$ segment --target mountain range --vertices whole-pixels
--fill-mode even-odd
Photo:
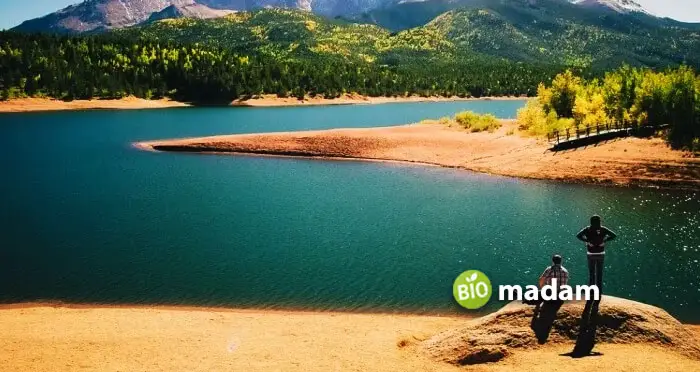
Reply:
[[[371,10],[386,4],[389,0],[86,0],[81,3],[72,5],[42,17],[26,21],[14,29],[24,31],[83,32],[105,30],[133,26],[147,21],[168,18],[184,17],[205,19],[218,17],[237,11],[248,11],[263,8],[284,8],[315,12],[322,15],[329,16],[352,14]]]
[[[631,0],[89,0],[43,17],[25,22],[15,29],[21,31],[48,31],[64,33],[109,31],[130,38],[178,43],[197,43],[232,50],[242,55],[262,55],[267,58],[284,59],[349,58],[389,65],[434,60],[463,60],[471,58],[505,59],[523,63],[610,69],[626,63],[637,66],[663,67],[684,64],[700,67],[700,24],[691,24],[653,16]]]
[[[340,17],[354,21],[371,22],[393,30],[401,30],[425,24],[440,14],[458,8],[488,7],[493,5],[506,4],[511,0],[87,0],[42,17],[26,21],[14,29],[24,31],[82,32],[107,30],[132,26],[146,22],[168,18],[179,18],[183,17],[204,19],[220,17],[233,12],[253,10],[263,8],[286,8],[312,12],[327,17]],[[579,8],[595,9],[601,12],[634,13],[647,14],[643,7],[632,0],[557,0],[563,3],[572,4]],[[527,0],[532,5],[537,7],[541,0]]]

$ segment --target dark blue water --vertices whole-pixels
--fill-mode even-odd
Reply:
[[[145,111],[100,111],[0,115],[0,206],[0,302],[51,300],[97,303],[180,304],[444,313],[458,312],[451,293],[454,277],[468,269],[480,269],[496,284],[532,284],[555,252],[563,254],[575,285],[587,281],[584,249],[573,237],[592,213],[602,213],[606,224],[620,235],[620,240],[609,245],[605,277],[606,293],[660,305],[684,321],[700,321],[700,200],[695,193],[581,186],[490,176],[455,170],[407,165],[280,158],[153,153],[138,151],[129,144],[141,140],[221,134],[401,124],[448,115],[466,108],[512,118],[522,102],[491,102],[444,103],[257,109],[204,108]],[[489,310],[500,305],[492,300]]]

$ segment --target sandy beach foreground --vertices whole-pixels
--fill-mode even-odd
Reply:
[[[0,113],[5,112],[29,112],[52,111],[81,110],[95,110],[106,109],[117,110],[140,109],[170,108],[177,107],[186,107],[190,104],[167,99],[149,100],[133,97],[126,97],[126,98],[110,100],[81,100],[65,101],[47,98],[30,98],[14,99],[7,101],[0,101]]]
[[[493,133],[469,133],[461,129],[438,124],[417,124],[402,126],[365,129],[343,129],[301,132],[221,136],[146,142],[135,145],[140,148],[150,150],[192,152],[230,153],[401,161],[444,166],[500,175],[571,182],[670,187],[700,189],[700,159],[686,152],[673,150],[661,139],[625,138],[567,151],[551,152],[547,143],[535,138],[513,134],[516,122],[504,120],[504,127]]]
[[[459,367],[433,360],[417,351],[415,344],[439,332],[464,324],[470,318],[407,315],[297,312],[279,311],[178,308],[114,307],[18,305],[0,307],[0,364],[5,371],[314,371],[523,371],[551,371],[553,362],[569,371],[609,370],[614,371],[688,371],[700,369],[700,362],[659,346],[639,344],[626,345],[602,344],[596,348],[602,355],[578,359],[559,355],[571,351],[572,345],[545,346],[522,351],[500,362],[477,366]],[[700,335],[700,326],[686,326],[694,333]]]

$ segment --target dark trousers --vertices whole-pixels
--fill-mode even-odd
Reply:
[[[603,273],[604,259],[604,255],[588,255],[589,281],[589,285],[596,285],[598,288],[602,297],[603,287]]]

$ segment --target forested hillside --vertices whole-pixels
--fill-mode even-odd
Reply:
[[[457,50],[467,50],[522,61],[537,61],[546,60],[571,66],[593,66],[606,69],[615,68],[625,63],[637,66],[661,67],[685,64],[700,66],[700,33],[683,29],[667,28],[649,28],[631,18],[629,22],[611,23],[599,26],[580,23],[553,14],[548,17],[531,18],[529,13],[519,14],[506,14],[484,10],[462,10],[445,13],[423,28],[428,33],[438,34],[451,41]],[[486,32],[497,28],[500,32]],[[516,21],[516,16],[522,18]]]
[[[599,69],[615,68],[625,63],[635,66],[662,67],[686,64],[700,68],[700,24],[691,24],[655,17],[642,12],[626,12],[604,5],[615,3],[590,1],[573,3],[566,0],[428,0],[422,1],[368,0],[345,2],[336,0],[322,1],[259,1],[253,2],[208,0],[196,2],[192,0],[99,0],[85,2],[19,26],[17,30],[63,32],[69,30],[95,32],[113,30],[126,36],[151,40],[165,40],[180,43],[197,43],[226,48],[238,53],[263,54],[279,58],[333,54],[390,64],[405,57],[410,59],[427,55],[436,59],[461,58],[477,54],[497,58],[506,58],[516,62],[545,63]],[[267,5],[274,8],[232,14],[214,19],[201,20],[241,9],[254,9]],[[41,26],[51,17],[62,20],[57,27]],[[340,14],[351,21],[334,20],[317,14],[331,15]],[[348,8],[368,10],[354,17]],[[138,27],[122,28],[135,23]]]
[[[307,12],[274,9],[240,13],[212,20],[184,19],[167,20],[117,32],[136,38],[182,42],[194,42],[226,48],[242,53],[263,53],[277,58],[333,54],[386,64],[406,58],[427,57],[444,60],[477,55],[528,63],[545,63],[599,69],[617,68],[624,63],[636,66],[663,67],[684,64],[700,67],[700,30],[679,27],[671,21],[654,21],[649,17],[611,13],[592,13],[550,0],[537,6],[523,6],[519,0],[510,3],[495,2],[487,7],[467,8],[446,12],[424,26],[393,33],[378,26],[327,19]]]
[[[404,3],[366,13],[357,20],[396,30],[419,27],[425,34],[436,35],[450,43],[456,50],[476,52],[521,61],[547,61],[569,65],[592,66],[608,69],[617,67],[624,63],[638,66],[661,67],[685,63],[696,67],[700,66],[700,25],[683,23],[639,13],[622,14],[611,10],[583,7],[560,0],[433,0],[424,2]]]
[[[469,59],[441,61],[417,58],[413,62],[388,65],[331,53],[304,58],[271,58],[265,54],[242,54],[216,45],[186,44],[144,39],[137,40],[121,35],[103,35],[79,37],[5,32],[0,34],[0,98],[5,99],[27,96],[49,96],[63,99],[86,98],[118,98],[127,95],[150,98],[167,96],[179,100],[203,103],[219,103],[260,94],[276,94],[283,96],[321,95],[332,98],[344,93],[356,93],[372,96],[434,95],[489,96],[535,94],[538,82],[552,78],[559,70],[558,66],[514,63],[509,61],[474,57]]]
[[[435,51],[441,47],[441,40],[432,40],[427,44],[391,38],[389,32],[376,26],[333,21],[305,12],[272,9],[259,11],[239,13],[216,19],[206,20],[187,18],[163,20],[140,27],[114,31],[119,35],[130,38],[154,41],[165,41],[183,43],[197,43],[209,46],[226,48],[236,53],[265,55],[278,59],[303,58],[318,55],[340,55],[360,60],[375,61],[378,55],[390,49],[404,48],[426,52]]]
[[[604,30],[555,17],[552,12],[548,18],[530,8],[523,9],[512,6],[501,12],[482,9],[465,9],[448,12],[425,26],[394,33],[377,26],[327,19],[307,12],[273,9],[238,13],[215,19],[167,19],[136,27],[99,34],[65,36],[0,32],[0,91],[3,98],[42,95],[61,98],[121,97],[128,94],[143,97],[166,97],[197,102],[229,102],[234,99],[269,93],[287,96],[322,95],[332,98],[344,93],[358,93],[373,96],[417,95],[472,96],[535,95],[538,84],[569,68],[574,68],[585,76],[602,76],[604,70],[624,64],[662,68],[686,63],[696,67],[700,61],[698,36],[685,29],[664,29],[645,37],[635,34],[640,23],[612,23]]]

